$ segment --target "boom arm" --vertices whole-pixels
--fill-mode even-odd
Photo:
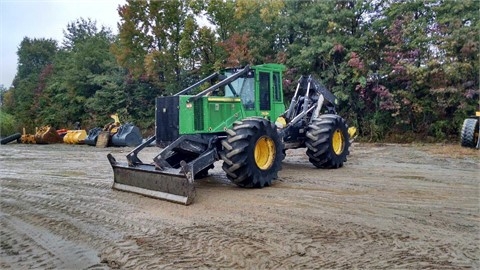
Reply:
[[[193,102],[200,98],[201,97],[221,87],[229,84],[238,78],[247,73],[250,69],[250,68],[247,64],[242,70],[227,78],[212,86],[201,92],[196,95],[189,98],[188,102]]]
[[[220,76],[221,74],[217,73],[214,73],[205,78],[194,84],[175,94],[174,96],[182,95],[188,93],[190,90],[195,88],[199,86],[205,82],[212,79]]]
[[[337,103],[337,99],[333,93],[328,90],[318,81],[311,76],[306,76],[302,75],[298,81],[297,87],[289,107],[284,114],[287,122],[292,122],[295,118],[296,122],[299,120],[299,116],[306,116],[307,112],[311,112],[313,107],[317,107],[317,112],[322,108],[318,108],[323,105],[323,101],[326,100],[334,106],[328,110],[336,111],[334,107]],[[300,91],[301,88],[304,91]]]

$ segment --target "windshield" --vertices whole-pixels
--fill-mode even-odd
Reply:
[[[249,72],[241,77],[235,80],[225,87],[225,97],[234,97],[236,93],[236,95],[240,97],[245,108],[245,109],[250,110],[254,109],[255,96],[254,87],[254,76],[253,72]],[[235,73],[228,71],[224,73],[228,77]]]

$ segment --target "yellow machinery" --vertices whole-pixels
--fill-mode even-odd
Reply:
[[[109,144],[110,139],[113,134],[117,133],[118,129],[119,128],[121,124],[117,113],[109,116],[115,121],[112,123],[108,123],[110,124],[105,125],[104,129],[98,135],[97,141],[96,143],[96,147],[100,147],[103,148],[108,146]]]
[[[36,128],[36,131],[34,135],[26,133],[25,128],[23,128],[23,134],[20,138],[20,142],[22,143],[29,144],[47,144],[58,143],[62,142],[62,140],[61,136],[57,133],[56,129],[52,127],[47,125],[48,126],[43,126],[39,128]]]
[[[112,134],[116,133],[118,130],[118,126],[119,128],[121,124],[117,113],[113,114],[109,116],[114,120],[114,123],[107,124],[104,129],[105,131],[109,131]]]
[[[63,138],[63,142],[67,144],[83,144],[87,136],[86,130],[68,130],[64,137]]]
[[[26,144],[34,144],[36,143],[35,139],[35,135],[29,134],[26,133],[26,129],[24,127],[23,130],[23,134],[20,139],[20,142]],[[37,132],[37,127],[36,130]]]
[[[62,138],[58,134],[55,128],[52,127],[47,125],[40,128],[39,128],[34,136],[37,144],[45,144],[58,143],[62,142]]]

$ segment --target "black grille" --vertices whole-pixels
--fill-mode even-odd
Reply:
[[[199,99],[194,102],[194,115],[195,119],[194,126],[195,130],[200,131],[204,130],[204,115],[203,104],[202,99]]]
[[[167,143],[171,142],[175,140],[179,137],[179,96],[170,96],[166,97],[156,97],[156,125],[155,129],[156,135],[156,141],[157,145],[163,145]]]

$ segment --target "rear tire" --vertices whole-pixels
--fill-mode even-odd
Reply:
[[[249,187],[260,188],[271,185],[272,180],[277,178],[278,171],[281,170],[281,162],[284,158],[284,147],[277,132],[275,124],[263,118],[247,118],[234,124],[232,129],[227,131],[228,137],[221,142],[224,149],[221,154],[221,157],[224,162],[222,168],[227,173],[227,178],[237,185],[243,187]]]
[[[349,155],[350,140],[348,132],[348,126],[343,118],[334,114],[325,114],[316,119],[310,124],[306,135],[307,139],[305,143],[307,147],[307,151],[306,153],[311,163],[318,168],[337,168],[342,167],[347,158],[348,153]]]
[[[475,148],[477,143],[479,134],[478,135],[479,126],[478,119],[474,118],[468,118],[466,119],[465,119],[462,126],[461,135],[461,146],[466,147]]]

